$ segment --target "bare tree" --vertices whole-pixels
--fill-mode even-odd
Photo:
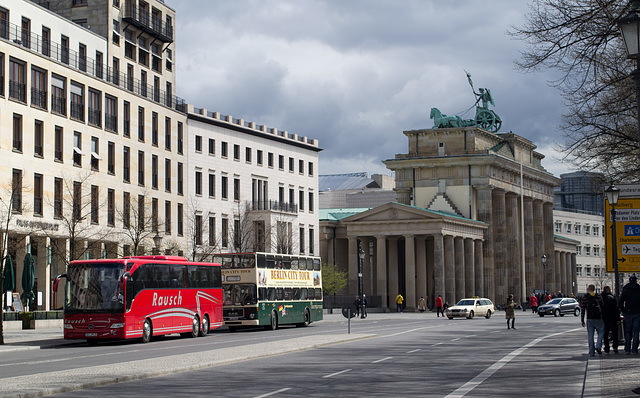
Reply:
[[[200,208],[197,199],[193,198],[188,205],[186,217],[187,252],[191,261],[211,261],[214,254],[220,251],[221,241],[215,232],[215,225],[209,225],[209,220]]]
[[[124,193],[122,207],[117,210],[117,217],[122,227],[125,241],[128,242],[131,248],[131,255],[144,255],[151,248],[156,247],[152,239],[159,231],[160,225],[163,224],[158,215],[158,203],[146,191],[132,197],[129,193]]]
[[[275,218],[275,226],[272,225],[269,231],[273,250],[277,253],[292,254],[298,249],[298,245],[294,238],[293,223],[292,224],[293,218],[282,211]]]
[[[637,112],[634,86],[629,76],[634,67],[633,62],[625,61],[626,56],[616,20],[627,12],[628,0],[533,0],[523,26],[511,27],[510,34],[526,43],[528,47],[516,65],[526,73],[545,68],[555,70],[559,74],[550,84],[560,90],[568,109],[563,118],[564,142],[559,143],[559,149],[564,151],[566,160],[581,168],[601,171],[609,177],[614,176],[618,179],[636,182],[639,178],[636,165],[640,151],[637,127]]]

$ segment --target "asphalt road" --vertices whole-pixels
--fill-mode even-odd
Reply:
[[[65,397],[139,397],[143,396],[172,397],[210,395],[227,397],[362,396],[396,397],[425,396],[449,397],[506,396],[549,396],[580,397],[583,393],[587,348],[584,330],[574,316],[558,317],[517,316],[516,330],[507,330],[502,313],[488,320],[483,318],[448,320],[427,315],[423,318],[418,314],[408,317],[390,314],[383,319],[352,320],[352,334],[366,338],[279,354],[274,349],[295,346],[303,341],[321,341],[327,336],[346,335],[346,321],[321,321],[307,328],[283,328],[274,332],[258,331],[227,332],[218,330],[205,338],[191,339],[167,337],[145,345],[126,342],[103,344],[93,347],[83,343],[63,343],[46,350],[25,351],[11,357],[0,356],[0,380],[11,375],[29,375],[33,378],[44,377],[48,372],[111,365],[116,368],[125,363],[136,363],[133,372],[145,373],[143,366],[162,367],[169,363],[224,349],[226,358],[217,366],[212,366],[184,372],[171,371],[160,376],[59,394]],[[246,356],[247,349],[255,354]],[[255,355],[263,350],[265,355]]]

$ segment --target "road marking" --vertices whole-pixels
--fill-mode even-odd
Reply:
[[[444,344],[440,342],[438,343],[433,344],[430,346],[434,347],[432,346],[437,346],[442,344]]]
[[[580,330],[580,328],[573,329],[561,332],[550,334],[546,336],[540,337],[513,351],[502,358],[490,366],[470,381],[466,383],[444,398],[462,398],[478,386],[513,359],[523,352],[527,349],[537,344],[547,338],[563,334]]]
[[[351,371],[353,369],[346,369],[344,370],[327,375],[321,377],[324,378],[328,378],[344,373]]]
[[[468,336],[464,336],[464,338],[469,338],[477,336],[475,335],[466,335]]]
[[[382,336],[383,337],[393,337],[399,335],[413,332],[426,329],[436,328],[438,326],[430,326],[428,327],[424,327],[412,329],[396,333],[388,335]]]
[[[373,363],[378,363],[394,358],[392,357],[385,357],[387,358],[383,358],[372,362]]]
[[[284,392],[291,389],[292,388],[282,388],[282,389],[268,393],[254,397],[255,398],[262,398],[274,395],[279,393]]]
[[[420,349],[413,349],[415,350],[408,351],[407,354],[409,354],[414,353],[420,351]]]

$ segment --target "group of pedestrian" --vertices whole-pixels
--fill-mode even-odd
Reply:
[[[367,310],[368,301],[365,294],[364,293],[361,300],[359,296],[356,296],[356,297],[353,304],[356,308],[356,316],[360,316],[362,310],[362,314],[365,319],[367,316]]]
[[[623,287],[618,303],[612,294],[609,286],[603,287],[602,295],[595,292],[595,285],[589,285],[587,293],[582,297],[580,305],[581,309],[581,320],[582,326],[587,328],[589,354],[592,358],[597,353],[601,356],[603,345],[605,353],[609,353],[612,348],[614,353],[618,353],[619,344],[618,333],[618,327],[620,323],[620,314],[624,315],[625,342],[624,349],[626,354],[638,354],[640,327],[640,288],[635,274],[629,278],[629,282]],[[594,344],[594,337],[597,332],[597,337]]]

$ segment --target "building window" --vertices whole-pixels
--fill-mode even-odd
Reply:
[[[94,224],[98,224],[99,222],[99,190],[98,186],[92,184],[91,189],[91,223]]]
[[[270,152],[268,154],[268,166],[269,168],[273,168],[274,166],[274,154]]]
[[[111,80],[114,85],[119,86],[120,77],[119,64],[119,58],[115,57],[113,57],[112,62],[112,67]]]
[[[99,171],[99,162],[101,159],[99,155],[99,139],[96,137],[91,137],[91,169],[94,171]]]
[[[208,179],[209,187],[208,185],[209,191],[209,196],[210,198],[214,198],[215,196],[215,174],[209,172]]]
[[[124,100],[123,105],[123,136],[126,137],[130,137],[130,103]]]
[[[309,241],[309,252],[308,250],[309,255],[314,255],[315,251],[314,250],[314,240],[315,242],[314,234],[314,230],[313,228],[309,228],[309,237],[308,235]]]
[[[25,66],[24,62],[10,57],[10,64],[9,87],[9,94],[10,98],[23,102],[26,102],[26,75]]]
[[[66,115],[66,79],[53,74],[51,76],[51,108],[52,112],[62,115]]]
[[[599,246],[594,246],[593,249],[593,255],[599,257],[600,255],[600,250]]]
[[[279,167],[278,165],[279,170],[284,170],[284,157],[283,155],[279,155]]]
[[[195,245],[200,246],[202,245],[202,227],[203,219],[202,215],[195,215],[195,222],[194,235]]]
[[[69,39],[66,35],[61,35],[61,48],[60,61],[65,64],[69,64]]]
[[[566,226],[566,233],[569,233],[569,235],[572,231],[572,225],[571,223],[567,223]]]
[[[145,182],[145,156],[144,151],[138,151],[138,183],[140,186],[144,186]]]
[[[50,30],[49,28],[43,26],[42,29],[42,54],[45,56],[50,56],[51,43],[51,39]]]
[[[581,228],[580,224],[575,224],[574,227],[574,233],[576,234],[580,234],[581,232]]]
[[[314,196],[313,192],[309,192],[308,195],[308,199],[309,203],[308,204],[308,208],[309,212],[313,213],[314,211]]]
[[[139,107],[138,112],[138,140],[142,142],[146,141],[145,140],[145,133],[144,129],[145,117],[144,109],[143,107]]]
[[[22,115],[17,114],[13,113],[13,140],[12,149],[15,151],[22,152],[23,137],[22,120]]]
[[[170,151],[171,149],[171,118],[167,117],[165,117],[165,149]]]
[[[118,119],[117,114],[118,116],[118,111],[117,98],[105,94],[105,129],[109,131],[116,132],[117,134]]]
[[[165,159],[165,191],[167,192],[171,192],[171,160],[169,159]]]
[[[54,180],[54,218],[59,219],[63,217],[63,182],[62,178],[57,178],[57,176]]]
[[[576,248],[576,253],[577,255],[581,255],[582,253],[582,246],[578,245]]]
[[[158,145],[158,116],[157,112],[152,112],[152,145],[157,147]]]
[[[112,175],[115,175],[115,143],[113,142],[108,142],[108,153],[107,151],[108,159],[108,173]]]
[[[123,207],[122,216],[123,228],[125,229],[129,229],[130,227],[130,218],[131,208],[130,193],[128,192],[123,192]]]
[[[43,145],[44,141],[43,122],[35,119],[34,126],[34,155],[41,158],[43,157]]]
[[[227,158],[228,156],[228,143],[223,141],[222,143],[221,141],[221,155],[223,158]]]
[[[183,154],[183,138],[184,140],[183,133],[183,124],[182,122],[178,122],[178,126],[177,145],[177,153],[179,154]]]
[[[294,159],[291,157],[289,157],[289,170],[290,172],[294,172]]]
[[[252,161],[252,149],[248,147],[245,150],[245,160],[247,163],[251,163]]]
[[[234,201],[239,201],[240,199],[240,179],[238,178],[234,178]]]
[[[78,67],[81,71],[86,72],[87,58],[87,52],[86,45],[81,43],[79,44],[78,61]],[[88,21],[85,19],[79,20],[73,21],[79,24],[81,26],[85,26],[86,28],[87,22]]]
[[[99,51],[96,51],[95,66],[95,76],[100,79],[104,78],[103,77],[103,64],[104,60],[103,53]]]
[[[131,182],[130,181],[130,148],[124,145],[123,150],[123,181],[127,183]]]
[[[590,256],[591,254],[591,247],[589,246],[585,246],[585,256]]]
[[[43,216],[43,178],[42,174],[34,173],[34,206],[33,213],[36,215]]]
[[[145,196],[140,194],[139,196],[138,194],[137,209],[138,207],[137,214],[138,218],[137,223],[138,223],[138,227],[137,227],[139,231],[144,231],[146,225],[145,208],[146,210]]]
[[[171,234],[171,212],[172,214],[171,207],[171,202],[169,201],[165,201],[165,233],[167,234]]]
[[[195,138],[195,151],[199,153],[202,152],[202,136],[196,135]]]
[[[576,275],[578,276],[582,276],[582,268],[581,266],[577,266],[576,269]]]
[[[299,190],[299,208],[302,212],[304,209],[304,192],[303,190]]]
[[[158,189],[158,159],[157,155],[152,155],[152,189]]]
[[[54,140],[54,146],[55,144],[54,153],[54,158],[56,161],[63,162],[63,131],[62,127],[56,126],[55,125]]]
[[[46,81],[47,72],[36,67],[32,67],[31,105],[43,109],[47,109],[47,79]]]
[[[557,233],[561,233],[562,231],[562,222],[558,221],[556,221],[555,224],[555,232]]]
[[[209,138],[208,141],[208,149],[209,155],[215,155],[215,139]]]
[[[257,150],[257,164],[261,166],[263,165],[263,151],[261,150]]]
[[[224,217],[223,217],[221,221],[221,245],[224,249],[228,247],[228,219]]]
[[[22,19],[21,30],[21,41],[23,46],[27,48],[30,48],[31,36],[31,21],[27,18],[23,17]]]
[[[240,146],[236,144],[234,144],[234,160],[240,161]]]
[[[141,71],[140,88],[140,95],[141,95],[146,98],[147,96],[147,75],[146,71]]]
[[[304,174],[304,162],[303,160],[299,160],[299,172],[300,174]]]
[[[590,266],[586,266],[585,269],[585,276],[587,276],[587,277],[591,276],[591,268]]]
[[[152,209],[151,221],[152,227],[152,232],[157,233],[159,224],[158,217],[158,199],[156,198],[152,198],[152,203],[151,201]]]
[[[180,162],[178,162],[177,167],[177,192],[179,195],[183,195],[183,164]]]
[[[584,231],[585,235],[590,235],[590,226],[586,225],[584,227]]]
[[[183,204],[179,203],[178,202],[177,209],[177,233],[178,237],[183,235]]]
[[[101,99],[102,95],[101,92],[91,89],[89,89],[89,101],[88,108],[89,117],[88,123],[98,127],[102,126],[102,115]]]
[[[215,240],[215,217],[213,216],[209,216],[208,229],[208,245],[212,247],[216,247]]]
[[[305,231],[304,227],[300,227],[299,230],[299,242],[300,252],[302,255],[305,251]]]
[[[221,178],[221,196],[224,200],[228,199],[228,177],[223,175]]]
[[[199,196],[202,195],[202,172],[197,170],[195,172],[195,194]]]
[[[599,227],[597,226],[593,226],[593,236],[599,236]]]
[[[72,81],[70,84],[70,117],[77,120],[84,121],[84,110],[85,106],[84,101],[84,86],[79,84]]]
[[[11,205],[13,213],[22,213],[22,170],[16,169],[12,169],[12,201]]]
[[[309,176],[313,176],[314,175],[313,162],[308,162],[308,174]]]
[[[82,149],[82,136],[80,132],[74,132],[74,139],[73,156],[73,160],[74,166],[78,166],[81,167],[82,165],[82,158],[83,154]]]
[[[73,185],[73,189],[72,212],[72,218],[74,221],[78,221],[82,220],[82,216],[81,212],[82,208],[82,183],[74,180]]]
[[[115,192],[114,190],[109,188],[107,192],[107,222],[108,226],[115,226]]]

